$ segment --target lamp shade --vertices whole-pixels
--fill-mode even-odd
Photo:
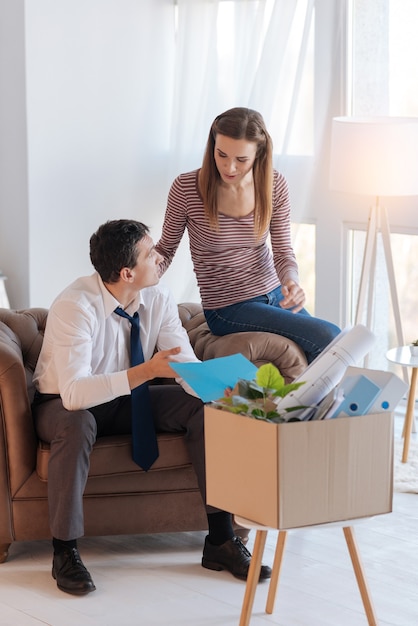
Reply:
[[[330,170],[330,187],[335,190],[373,196],[391,196],[418,195],[418,118],[398,117],[385,117],[337,117],[332,119],[332,132]]]

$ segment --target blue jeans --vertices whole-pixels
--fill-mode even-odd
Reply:
[[[268,294],[255,297],[251,299],[221,308],[212,310],[204,310],[205,317],[212,334],[219,335],[249,331],[270,332],[284,336],[292,340],[300,346],[305,353],[309,364],[341,331],[337,326],[327,321],[312,316],[304,309],[297,313],[281,308],[279,304],[283,297],[280,286]]]

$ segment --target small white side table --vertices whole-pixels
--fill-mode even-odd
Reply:
[[[412,367],[412,371],[410,387],[403,431],[404,441],[402,460],[403,464],[407,462],[413,421],[414,419],[414,409],[418,370],[418,357],[411,355],[409,346],[402,346],[389,350],[386,355],[386,358],[390,361],[403,366]]]
[[[6,276],[0,273],[0,308],[10,308],[10,306],[5,286],[5,281],[7,278]]]

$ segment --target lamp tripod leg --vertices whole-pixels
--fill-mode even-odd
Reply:
[[[377,224],[377,206],[373,205],[370,210],[363,260],[359,288],[359,292],[355,320],[355,324],[361,323],[365,306],[367,287],[369,283],[373,287],[374,275],[374,270],[375,264],[374,260],[376,252]],[[370,308],[370,302],[368,302],[368,308]],[[370,298],[370,290],[369,292],[369,300]]]

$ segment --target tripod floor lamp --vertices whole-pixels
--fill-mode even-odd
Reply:
[[[372,319],[378,233],[381,234],[389,283],[398,344],[402,346],[404,342],[390,238],[390,228],[386,209],[380,201],[381,197],[394,196],[418,195],[418,118],[384,117],[337,117],[332,120],[332,133],[330,171],[330,187],[337,191],[373,196],[374,200],[370,210],[360,281],[355,323],[361,323],[366,312],[366,326],[371,327]]]

